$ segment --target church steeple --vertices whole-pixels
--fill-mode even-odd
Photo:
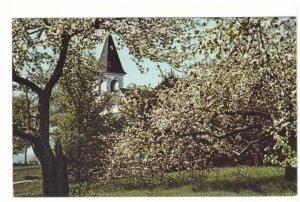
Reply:
[[[123,68],[118,55],[117,50],[113,41],[113,39],[111,35],[109,35],[104,44],[102,52],[100,58],[100,63],[106,67],[106,73],[113,73],[125,75],[126,73]]]
[[[126,73],[123,68],[115,45],[113,39],[111,35],[109,35],[105,41],[101,55],[99,61],[102,66],[103,64],[106,69],[104,72],[104,78],[99,79],[99,88],[101,92],[110,92],[119,93],[122,91],[123,87],[123,78]]]
[[[104,94],[109,92],[113,95],[114,95],[116,99],[114,99],[110,100],[109,104],[102,114],[112,113],[117,114],[115,113],[119,113],[119,102],[120,96],[124,96],[123,91],[124,91],[123,84],[123,78],[126,73],[123,68],[115,45],[113,39],[111,35],[109,35],[104,44],[103,49],[101,53],[99,61],[102,66],[103,64],[106,69],[106,71],[104,71],[104,77],[100,78],[98,82],[98,90],[102,93]]]

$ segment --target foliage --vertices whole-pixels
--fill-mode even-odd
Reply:
[[[248,18],[208,19],[208,23],[213,25],[199,34],[206,38],[207,43],[202,45],[201,49],[208,54],[209,47],[212,54],[208,59],[209,67],[211,65],[224,69],[223,73],[226,74],[226,69],[234,74],[235,71],[237,75],[231,80],[220,78],[223,83],[223,88],[218,90],[224,92],[228,85],[230,91],[228,95],[237,97],[239,99],[232,98],[231,103],[240,107],[232,110],[232,104],[229,109],[234,111],[241,110],[261,111],[271,116],[272,124],[263,126],[261,133],[270,134],[275,141],[275,144],[271,144],[267,149],[269,153],[266,156],[266,160],[272,163],[281,165],[285,167],[296,167],[296,159],[296,23],[295,18]],[[239,87],[235,88],[230,84],[238,81],[235,80],[240,80]],[[243,105],[239,100],[249,101]],[[245,75],[244,79],[238,75]],[[255,123],[261,123],[258,119]],[[199,72],[198,76],[203,73]]]
[[[104,175],[107,165],[107,151],[112,141],[106,136],[113,131],[117,132],[122,124],[122,118],[119,119],[111,114],[104,114],[102,113],[115,96],[108,94],[100,94],[96,87],[97,82],[102,76],[101,67],[97,65],[95,57],[93,60],[82,58],[83,53],[76,53],[77,63],[72,69],[67,63],[66,66],[68,69],[60,82],[54,95],[53,115],[52,118],[53,128],[56,128],[54,134],[60,137],[69,163],[69,174],[71,178],[77,184],[71,187],[71,195],[83,196],[88,191],[90,184]]]
[[[20,74],[37,75],[41,74],[46,77],[40,79],[32,78],[37,84],[43,84],[50,75],[56,64],[60,51],[61,40],[65,32],[72,37],[68,45],[68,53],[67,62],[76,62],[72,53],[83,50],[91,50],[95,49],[95,45],[101,43],[109,33],[114,33],[118,36],[117,41],[120,48],[126,45],[129,49],[131,54],[135,56],[133,60],[140,64],[145,57],[155,61],[163,62],[172,61],[169,57],[171,50],[176,38],[180,38],[180,43],[191,43],[187,40],[184,40],[184,36],[188,34],[189,30],[194,27],[196,22],[192,19],[170,18],[129,18],[115,19],[111,18],[71,19],[45,19],[14,19],[13,24],[13,66]],[[178,63],[183,59],[172,54],[173,64]]]
[[[296,51],[296,39],[295,18],[211,18],[207,19],[201,19],[203,27],[195,29],[193,36],[196,41],[196,45],[192,45],[189,49],[205,56],[190,62],[190,69],[185,77],[175,82],[172,87],[156,90],[156,100],[154,106],[149,93],[147,98],[138,87],[134,92],[136,96],[129,95],[126,103],[128,107],[125,111],[135,110],[137,119],[124,129],[112,153],[111,162],[111,177],[138,176],[163,176],[168,170],[189,170],[207,168],[217,155],[224,154],[240,163],[249,160],[262,163],[262,159],[286,167],[296,167]]]
[[[30,143],[27,141],[23,139],[16,137],[14,138],[13,139],[13,153],[16,154],[23,153],[25,150],[26,149],[30,146]]]
[[[54,114],[59,114],[59,116],[56,115],[52,116],[56,129],[55,133],[61,138],[62,143],[64,146],[64,151],[68,159],[69,165],[69,174],[76,183],[79,183],[92,180],[98,177],[93,174],[103,172],[103,167],[102,163],[99,159],[103,159],[104,145],[99,136],[100,132],[100,125],[103,121],[99,115],[101,111],[101,107],[95,102],[95,97],[97,96],[93,90],[93,85],[98,75],[95,69],[96,65],[94,64],[87,64],[86,61],[80,61],[81,57],[77,57],[77,63],[73,68],[69,67],[70,71],[63,77],[56,91],[54,102]]]
[[[13,121],[14,123],[18,123],[20,127],[27,127],[31,129],[35,127],[36,127],[36,118],[34,115],[34,111],[36,107],[36,98],[30,95],[29,90],[28,88],[23,88],[20,86],[14,86],[14,90],[16,91],[16,95],[13,98]],[[30,146],[30,142],[25,139],[23,139],[19,137],[13,137],[13,154],[17,154],[25,152],[25,156],[24,163],[27,164],[27,150]]]

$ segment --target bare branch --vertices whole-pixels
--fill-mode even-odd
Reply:
[[[60,52],[58,60],[54,71],[46,85],[45,88],[46,93],[51,93],[52,89],[54,86],[58,81],[62,75],[63,73],[63,69],[65,61],[66,60],[69,43],[69,42],[71,38],[68,34],[69,33],[64,32],[62,35],[62,39],[60,47]]]
[[[218,139],[224,139],[241,133],[244,132],[254,129],[261,129],[262,125],[260,124],[251,124],[244,128],[236,129],[223,134],[224,135],[216,135],[212,133],[214,132],[208,131],[196,131],[191,133],[183,134],[183,136],[192,136],[194,137],[204,135],[208,135]]]
[[[19,84],[24,85],[28,87],[39,95],[41,94],[42,90],[42,89],[33,82],[24,78],[20,76],[16,73],[15,69],[12,69],[13,77],[13,81]]]
[[[234,115],[232,116],[236,115],[249,116],[257,116],[271,120],[272,120],[272,118],[270,114],[264,112],[256,111],[229,111],[225,112],[225,115]]]
[[[262,125],[260,124],[251,124],[244,128],[238,129],[233,130],[228,132],[224,134],[219,136],[218,135],[214,135],[212,136],[218,139],[224,139],[238,134],[244,132],[254,129],[261,129],[262,127]]]

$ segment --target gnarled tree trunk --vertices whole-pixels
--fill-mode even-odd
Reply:
[[[69,192],[68,175],[66,158],[64,157],[61,146],[60,141],[57,141],[56,146],[56,155],[54,155],[49,143],[49,112],[50,104],[49,106],[50,94],[44,94],[39,97],[39,104],[38,108],[39,114],[39,122],[40,124],[38,130],[39,134],[39,138],[34,143],[33,148],[34,152],[41,163],[43,180],[43,196],[69,196]]]
[[[43,180],[43,195],[48,197],[63,196],[69,196],[69,186],[68,177],[67,162],[62,152],[60,142],[56,143],[56,155],[53,154],[52,150],[49,145],[44,142],[40,141],[40,142],[36,143],[33,148],[34,152],[41,163]]]
[[[285,169],[285,179],[289,181],[297,181],[297,168],[287,167]]]

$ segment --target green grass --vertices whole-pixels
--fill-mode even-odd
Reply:
[[[192,172],[169,173],[168,172],[161,183],[158,179],[149,179],[137,181],[129,178],[110,181],[105,181],[101,180],[91,185],[91,189],[86,194],[86,196],[292,196],[297,194],[297,187],[296,183],[288,182],[284,179],[284,169],[278,167],[264,166],[258,167],[230,167],[220,168],[202,173],[198,171]],[[14,190],[15,196],[41,196],[42,191],[41,186],[41,179],[35,182],[22,184],[14,185]],[[26,168],[28,167],[21,167],[15,170],[17,171],[16,179],[21,179],[29,175],[40,176],[40,168],[36,167]],[[76,186],[72,184],[70,184],[71,190]],[[24,177],[18,176],[19,174]]]
[[[18,196],[35,197],[42,196],[42,181],[40,180],[38,181],[31,182],[29,183],[15,184],[14,187],[14,196]]]
[[[29,180],[42,179],[41,176],[41,169],[39,165],[29,166],[30,165],[26,166],[21,165],[19,166],[14,166],[13,169],[13,180],[14,182],[18,181]]]
[[[31,166],[25,166],[21,165],[15,166],[14,164],[13,171],[13,180],[14,182],[28,180],[34,180],[33,182],[29,182],[20,184],[15,184],[14,187],[14,195],[17,196],[29,196],[27,197],[41,196],[42,194],[42,182],[41,169],[39,165]]]

